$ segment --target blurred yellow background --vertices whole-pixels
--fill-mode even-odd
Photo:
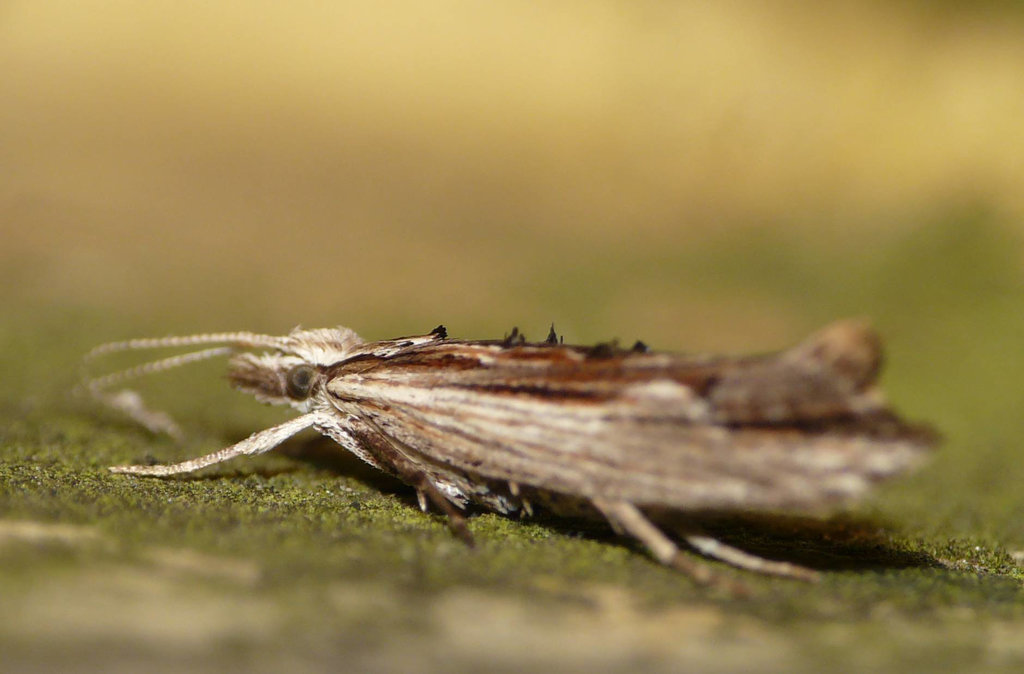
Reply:
[[[537,333],[553,320],[572,337],[640,336],[664,348],[773,346],[804,331],[798,299],[790,308],[755,281],[729,289],[685,271],[688,259],[712,243],[719,250],[789,250],[799,257],[870,255],[951,210],[982,203],[995,220],[1014,228],[1024,213],[1024,17],[998,4],[964,7],[915,3],[466,2],[435,0],[427,2],[6,2],[0,10],[0,272],[6,300],[18,305],[69,304],[132,315],[142,327],[191,331],[251,328],[279,332],[295,325],[346,324],[359,330],[414,332],[444,320],[459,336],[488,337],[518,321]]]

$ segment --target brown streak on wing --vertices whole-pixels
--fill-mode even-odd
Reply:
[[[716,357],[616,351],[602,358],[588,357],[588,347],[452,341],[426,343],[386,357],[363,357],[331,366],[329,392],[346,405],[360,407],[382,432],[392,436],[440,474],[450,471],[454,480],[506,480],[577,497],[600,497],[682,509],[747,508],[809,509],[855,497],[874,482],[907,471],[918,463],[935,439],[926,428],[908,425],[885,407],[873,386],[882,354],[876,335],[860,323],[837,323],[786,352],[752,357]]]

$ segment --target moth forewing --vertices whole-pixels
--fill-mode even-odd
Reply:
[[[862,377],[831,375],[833,359],[793,358],[791,351],[768,357],[737,359],[622,353],[596,358],[579,348],[446,341],[375,362],[341,363],[333,369],[327,387],[335,405],[368,423],[359,431],[366,443],[387,446],[391,440],[413,449],[424,466],[445,480],[450,467],[484,480],[500,480],[586,498],[615,496],[637,504],[693,509],[724,508],[779,508],[812,510],[856,497],[874,482],[910,468],[922,454],[922,436],[886,411],[877,393]],[[837,327],[812,340],[815,344],[839,336],[849,342],[851,331],[865,329],[853,324]]]
[[[460,509],[472,502],[504,513],[529,512],[535,502],[559,512],[599,513],[617,529],[643,541],[655,558],[702,577],[679,553],[676,543],[650,522],[644,511],[771,510],[813,512],[855,499],[874,483],[914,468],[934,441],[930,431],[904,423],[885,404],[875,384],[881,361],[880,340],[864,323],[846,320],[832,325],[787,351],[753,357],[685,356],[606,346],[565,346],[552,332],[543,343],[528,343],[517,330],[501,342],[449,340],[443,325],[422,336],[366,343],[348,329],[296,331],[287,336],[199,336],[137,342],[143,348],[222,341],[233,351],[267,345],[273,350],[260,354],[236,353],[228,370],[232,384],[266,402],[291,405],[305,414],[219,452],[174,466],[118,467],[117,471],[156,475],[189,471],[239,455],[266,451],[310,425],[372,465],[393,474],[417,489],[422,504],[430,503],[447,515],[455,533],[470,540]],[[717,542],[695,529],[680,533],[688,544],[705,554],[756,571],[807,579],[814,574],[791,564],[763,560]],[[109,404],[108,385],[170,366],[142,368],[90,381],[89,390]]]

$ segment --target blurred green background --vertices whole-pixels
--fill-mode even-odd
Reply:
[[[554,667],[804,671],[871,666],[927,670],[940,663],[1012,671],[1024,662],[1024,452],[1021,447],[1024,401],[1024,239],[1024,8],[1017,3],[469,2],[12,2],[0,6],[0,332],[0,647],[21,667],[123,668],[331,666],[346,662],[369,668]],[[635,339],[665,350],[763,351],[786,346],[832,318],[870,316],[888,342],[885,390],[907,416],[934,422],[947,440],[927,470],[884,489],[854,515],[878,526],[884,548],[922,555],[928,565],[837,570],[814,588],[753,578],[754,597],[743,601],[703,591],[613,541],[484,515],[473,522],[482,544],[471,552],[452,542],[437,519],[415,513],[402,489],[345,466],[273,456],[225,467],[216,478],[129,482],[103,473],[109,463],[190,455],[229,443],[281,417],[233,396],[213,366],[166,377],[150,388],[196,436],[188,448],[148,435],[70,395],[81,354],[100,341],[175,333],[345,325],[372,339],[426,331],[444,321],[453,337],[496,338],[515,325],[540,338],[552,321],[569,342]]]

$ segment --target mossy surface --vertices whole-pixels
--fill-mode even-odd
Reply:
[[[884,384],[895,404],[909,416],[934,421],[947,438],[929,468],[887,487],[854,511],[818,521],[752,515],[713,522],[712,532],[741,548],[822,568],[823,582],[811,585],[721,569],[747,586],[748,594],[698,587],[599,527],[543,519],[519,521],[482,513],[470,519],[475,548],[454,541],[439,516],[419,512],[411,490],[362,466],[329,443],[304,434],[274,453],[171,479],[136,479],[107,473],[108,464],[189,457],[226,445],[283,417],[229,392],[212,364],[152,381],[146,391],[193,432],[183,447],[148,433],[72,394],[79,356],[98,341],[127,334],[136,325],[99,308],[14,306],[0,329],[0,628],[0,649],[8,666],[127,670],[144,662],[147,669],[215,671],[240,664],[256,672],[291,667],[429,671],[577,668],[626,671],[644,670],[889,671],[956,669],[1017,672],[1024,662],[1024,456],[1021,446],[1024,313],[1024,285],[1012,250],[1017,243],[996,226],[961,214],[956,221],[935,223],[862,256],[844,256],[839,248],[761,245],[755,258],[737,251],[725,237],[673,260],[636,258],[627,265],[633,277],[684,268],[717,294],[747,283],[783,315],[797,315],[808,325],[846,314],[869,314],[888,338],[890,363]],[[609,269],[584,279],[567,275],[529,290],[540,306],[556,306],[572,293],[597,294],[623,270]]]

